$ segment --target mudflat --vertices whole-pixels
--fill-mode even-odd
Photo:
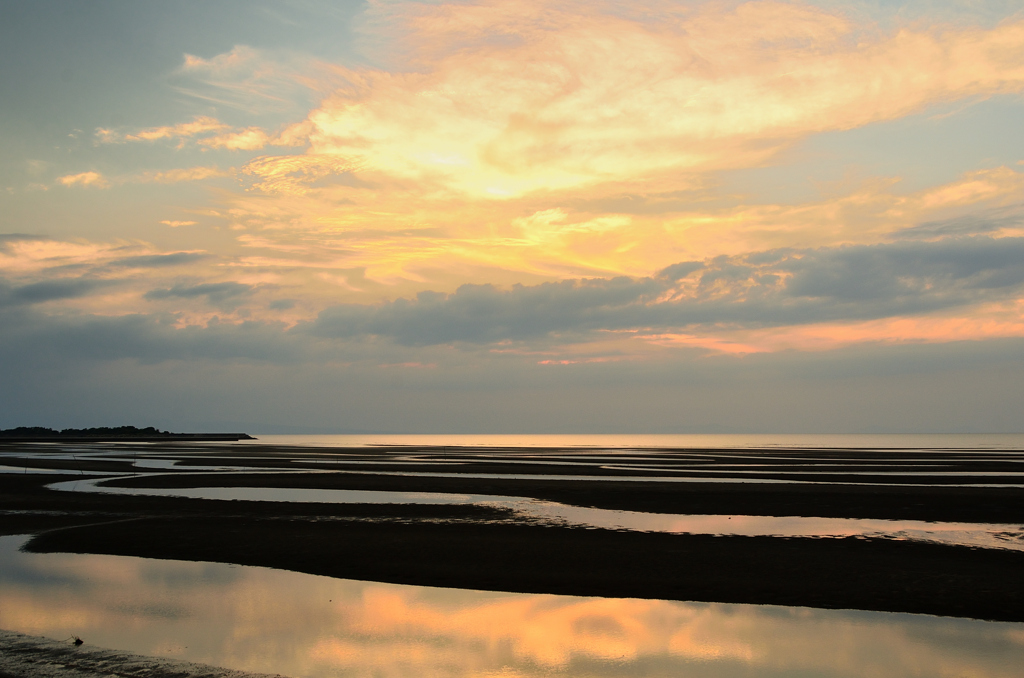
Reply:
[[[86,645],[75,645],[67,640],[61,641],[0,630],[0,678],[109,678],[113,676],[145,676],[149,678],[281,678],[276,675],[249,673],[202,664],[150,657]]]
[[[95,553],[258,565],[344,578],[475,589],[720,602],[755,603],[919,613],[1024,622],[1024,551],[965,547],[896,539],[719,536],[586,528],[532,521],[507,509],[481,505],[373,504],[223,500],[56,491],[46,485],[82,477],[83,471],[114,475],[105,484],[137,488],[261,487],[450,493],[527,497],[577,506],[657,513],[836,517],[1024,524],[1024,489],[1018,476],[1024,456],[1017,452],[860,450],[655,450],[633,451],[436,448],[289,448],[246,444],[237,446],[188,444],[147,446],[144,456],[151,464],[137,464],[139,451],[113,446],[72,460],[31,447],[7,446],[1,463],[24,471],[0,475],[0,533],[33,533],[29,551]]]

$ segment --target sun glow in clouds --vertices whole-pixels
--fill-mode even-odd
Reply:
[[[280,342],[303,356],[347,355],[338,364],[446,366],[433,350],[577,369],[736,354],[815,353],[853,346],[1000,340],[1022,336],[1024,150],[1017,141],[1024,86],[1024,16],[987,3],[879,7],[877,3],[743,2],[580,2],[479,0],[459,3],[371,2],[346,24],[345,55],[236,40],[218,54],[183,45],[158,80],[173,104],[132,120],[121,114],[74,123],[59,154],[34,151],[17,162],[24,181],[7,186],[11,223],[0,238],[0,305],[51,322],[123,321],[225,337],[231,328],[250,333],[226,355],[264,355],[247,342]]]

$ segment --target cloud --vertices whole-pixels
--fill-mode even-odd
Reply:
[[[1017,16],[993,26],[927,22],[875,24],[845,7],[766,2],[689,4],[644,2],[628,9],[619,4],[530,1],[515,7],[499,2],[370,4],[365,32],[377,41],[363,67],[312,66],[308,59],[241,46],[211,58],[188,56],[175,77],[180,87],[233,101],[298,101],[283,83],[301,70],[321,99],[276,125],[252,117],[236,128],[213,117],[131,133],[130,137],[186,134],[189,148],[248,153],[237,168],[188,168],[145,173],[139,181],[207,181],[223,174],[239,176],[245,191],[217,182],[216,211],[238,235],[280,251],[302,250],[306,265],[362,271],[380,297],[408,296],[426,288],[451,292],[461,283],[531,283],[569,278],[649,275],[675,262],[789,246],[801,248],[882,241],[894,231],[949,218],[964,206],[1019,201],[1021,174],[1009,168],[985,168],[948,184],[909,194],[895,178],[865,180],[843,194],[801,204],[749,204],[750,197],[725,195],[716,171],[769,164],[778,150],[812,134],[888,120],[953,100],[970,101],[1021,88]],[[288,143],[302,151],[262,151]],[[926,239],[920,230],[895,237]]]
[[[682,262],[668,266],[657,273],[657,277],[666,279],[673,282],[676,282],[688,276],[692,273],[704,268],[703,262],[690,261],[692,262]]]
[[[158,223],[160,223],[174,228],[178,227],[195,225],[198,222],[192,221],[166,220],[163,220]]]
[[[243,110],[249,114],[284,113],[299,113],[303,104],[311,104],[310,96],[336,79],[330,67],[306,56],[294,52],[263,50],[244,45],[236,45],[231,50],[208,59],[185,53],[182,65],[172,77],[175,88],[183,94],[211,104]]]
[[[283,146],[300,146],[306,144],[311,125],[306,121],[288,125],[277,134],[270,134],[259,127],[252,126],[242,129],[235,129],[211,116],[198,116],[189,122],[172,125],[147,128],[131,133],[107,128],[97,128],[94,135],[98,144],[105,144],[146,141],[153,142],[166,139],[178,141],[178,149],[183,148],[186,140],[196,139],[197,144],[208,148],[234,150],[258,150],[268,145]]]
[[[183,182],[198,181],[224,176],[232,174],[215,167],[206,167],[200,166],[196,167],[146,172],[127,179],[121,178],[115,181],[119,184],[129,182],[170,184]],[[79,186],[101,188],[109,188],[112,182],[97,172],[91,171],[74,175],[65,176],[58,179],[59,183],[66,186]]]
[[[109,182],[99,173],[95,171],[88,171],[82,173],[60,177],[57,182],[65,186],[79,186],[86,187],[105,188],[109,187]]]
[[[112,243],[100,243],[84,241],[64,241],[37,235],[16,235],[12,236],[0,236],[0,268],[8,276],[32,276],[45,275],[50,270],[65,267],[85,267],[106,262],[124,256],[131,251],[145,251],[144,247],[138,244],[125,241],[116,241]]]
[[[370,25],[383,43],[405,47],[393,69],[341,70],[348,82],[311,114],[311,158],[336,154],[361,167],[365,174],[426,183],[462,195],[490,199],[611,184],[679,185],[680,174],[758,165],[797,138],[828,130],[843,130],[904,116],[936,102],[1022,90],[1024,83],[1024,21],[1007,21],[991,29],[915,25],[891,33],[859,25],[835,10],[788,3],[756,1],[732,5],[710,3],[693,10],[649,1],[628,12],[606,3],[581,4],[544,1],[518,3],[513,12],[506,3],[415,4],[395,3],[372,5]]]
[[[92,316],[51,316],[19,310],[6,311],[0,331],[0,342],[6,355],[18,355],[36,361],[42,356],[45,362],[94,360],[115,361],[134,359],[146,363],[156,363],[171,360],[220,360],[247,359],[286,362],[305,352],[300,342],[283,332],[280,323],[210,323],[206,326],[176,327],[160,315],[131,314],[114,317]]]
[[[138,180],[147,183],[175,183],[193,181],[199,181],[211,178],[225,176],[229,176],[231,173],[223,171],[216,167],[201,167],[182,168],[148,173],[141,176]]]
[[[121,143],[131,141],[147,141],[151,142],[166,139],[185,139],[200,135],[204,135],[221,131],[230,127],[210,116],[197,116],[192,121],[173,125],[146,128],[134,133],[122,133],[111,129],[97,128],[95,132],[95,137],[99,143]]]
[[[940,342],[944,327],[951,337],[962,337],[971,326],[982,336],[1016,336],[1024,326],[1024,309],[1013,307],[1024,288],[1024,238],[971,237],[926,241],[903,241],[878,245],[807,249],[787,248],[671,265],[653,277],[566,280],[532,285],[463,285],[451,293],[424,291],[411,298],[373,304],[344,304],[327,308],[311,321],[300,320],[293,331],[306,336],[357,343],[369,338],[385,339],[406,347],[442,345],[538,345],[556,353],[543,359],[564,360],[559,351],[637,337],[655,344],[702,347],[718,351],[743,352],[804,344],[822,349],[830,342],[872,341],[900,336]],[[230,311],[259,290],[258,276],[252,281],[201,282],[152,288],[143,297],[181,311],[179,303],[197,299]],[[4,288],[5,306],[69,300],[92,294],[101,284],[145,285],[147,277],[99,281],[93,277],[36,282]],[[209,256],[195,251],[119,257],[89,269],[91,277],[119,269],[156,270],[193,266]],[[310,299],[299,305],[290,299],[268,303],[270,311],[309,308]],[[203,324],[210,316],[190,315],[175,321],[182,326]],[[585,360],[605,360],[599,352]],[[238,323],[244,315],[224,319]]]
[[[847,247],[808,253],[798,258],[789,257],[773,268],[793,275],[786,283],[786,292],[792,296],[826,298],[838,301],[870,301],[887,299],[937,297],[947,295],[957,298],[974,290],[1014,287],[1024,282],[1024,238],[993,239],[977,237],[947,240],[925,246],[904,244]]]
[[[345,305],[324,310],[310,329],[316,336],[349,337],[364,335],[386,336],[406,345],[427,345],[461,341],[476,343],[488,343],[539,337],[558,331],[577,332],[605,328],[612,317],[643,313],[643,300],[663,291],[654,281],[621,279],[568,281],[531,286],[517,285],[507,292],[490,285],[463,285],[452,295],[422,292],[413,300],[400,299],[380,306]]]
[[[313,127],[307,121],[286,126],[279,134],[271,134],[258,127],[251,127],[218,135],[200,140],[198,144],[211,148],[234,150],[260,150],[267,146],[287,147],[292,146],[305,146],[308,142],[308,136]]]
[[[199,144],[213,148],[221,148],[231,150],[258,150],[266,146],[271,140],[270,136],[260,128],[250,127],[244,130],[216,136],[201,140]]]
[[[880,26],[838,7],[764,2],[687,4],[644,2],[632,9],[606,3],[519,3],[474,2],[454,4],[372,4],[366,30],[379,40],[372,67],[336,68],[343,80],[297,126],[303,152],[260,155],[240,168],[248,190],[222,194],[231,228],[281,252],[302,248],[306,263],[361,270],[392,299],[429,289],[451,292],[462,283],[507,285],[573,278],[649,275],[675,262],[787,247],[806,248],[885,241],[895,231],[1018,200],[1024,179],[1018,168],[992,167],[969,172],[943,185],[913,191],[895,177],[868,178],[806,203],[762,202],[726,192],[717,174],[722,169],[770,165],[777,151],[813,134],[890,120],[955,100],[976,101],[996,93],[1020,91],[1024,78],[1017,61],[1024,24],[1013,17],[993,27],[918,22]],[[271,128],[255,128],[253,145],[277,143]],[[216,136],[226,144],[239,129]],[[907,231],[900,238],[929,239]]]
[[[986,305],[966,312],[907,317],[892,317],[855,321],[835,321],[776,327],[699,328],[682,332],[670,332],[641,335],[644,342],[666,347],[689,347],[706,349],[716,353],[749,354],[789,351],[811,352],[834,351],[845,346],[860,344],[939,343],[950,344],[969,341],[989,341],[1005,338],[1024,338],[1024,316],[1013,303]]]
[[[196,252],[176,252],[165,254],[134,256],[116,260],[107,265],[111,266],[135,268],[159,268],[185,265],[209,258],[208,254]]]
[[[305,195],[309,190],[309,184],[319,179],[352,171],[358,166],[346,159],[333,155],[305,155],[301,156],[267,156],[254,159],[245,165],[243,173],[257,178],[252,187],[267,193],[294,195]]]
[[[99,288],[109,285],[110,281],[77,278],[79,279],[51,280],[11,287],[0,282],[0,306],[15,306],[28,305],[79,298],[89,295]]]
[[[170,288],[151,290],[144,295],[147,300],[186,299],[205,297],[212,304],[223,304],[251,294],[254,290],[253,286],[235,282],[221,282],[219,283],[205,283],[193,285],[176,285]]]
[[[464,285],[452,294],[422,293],[412,300],[402,299],[376,306],[342,305],[324,310],[315,321],[297,330],[325,337],[381,336],[405,345],[427,345],[460,342],[481,344],[549,338],[562,334],[580,341],[598,331],[663,331],[671,329],[729,327],[776,327],[835,321],[849,321],[917,315],[1014,297],[1024,286],[1024,239],[975,237],[967,239],[766,252],[737,257],[717,257],[698,266],[691,262],[669,267],[657,278],[619,278],[608,280],[571,280],[502,290],[492,285]]]
[[[4,248],[8,247],[9,243],[26,242],[37,242],[43,240],[47,240],[47,238],[32,234],[16,233],[0,233],[0,248]]]
[[[893,233],[891,237],[898,239],[932,239],[983,234],[1008,234],[1012,231],[1018,231],[1024,223],[1024,204],[1016,204],[989,210],[985,210],[946,219],[924,222],[917,225],[901,229]]]

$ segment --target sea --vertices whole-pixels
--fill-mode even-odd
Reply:
[[[512,448],[517,447],[585,447],[634,449],[639,448],[720,449],[801,448],[824,449],[977,449],[981,450],[1024,449],[1024,433],[852,434],[466,434],[254,434],[257,440],[248,442],[264,444],[337,447],[383,446],[455,446]]]

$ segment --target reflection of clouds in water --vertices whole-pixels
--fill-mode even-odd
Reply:
[[[714,676],[790,675],[794,672],[833,676],[969,675],[996,678],[1015,676],[1024,659],[1024,626],[921,616],[760,606],[708,604],[467,591],[340,580],[261,568],[103,556],[17,553],[22,537],[0,539],[0,627],[57,638],[80,635],[93,645],[294,676],[347,675],[392,677],[419,676],[678,675],[692,671]]]

